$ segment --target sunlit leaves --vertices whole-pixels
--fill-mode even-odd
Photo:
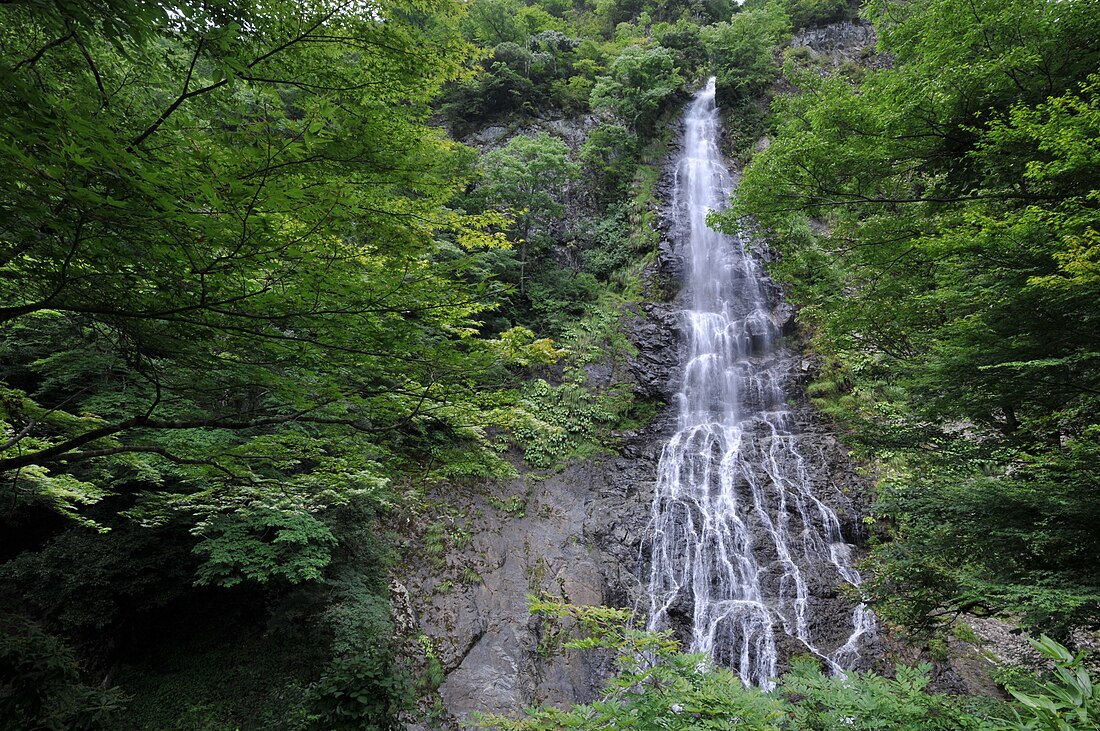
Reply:
[[[203,539],[194,550],[205,558],[197,573],[197,583],[232,586],[245,580],[263,583],[279,576],[292,583],[322,578],[322,569],[329,563],[328,545],[337,541],[326,525],[308,513],[283,511],[269,505],[255,504],[199,523],[193,531]]]
[[[211,582],[279,576],[297,581],[319,576],[329,543],[316,516],[354,499],[384,508],[386,479],[418,458],[416,444],[446,445],[456,453],[488,451],[481,411],[494,409],[493,381],[503,359],[552,357],[553,347],[536,342],[516,343],[514,358],[479,340],[480,316],[491,304],[494,287],[469,274],[468,252],[504,247],[506,219],[495,210],[473,215],[447,207],[467,185],[473,154],[425,123],[442,84],[461,78],[474,51],[457,32],[463,6],[448,0],[361,2],[279,0],[259,3],[98,3],[65,25],[65,3],[6,4],[0,10],[5,32],[0,48],[2,126],[0,180],[9,194],[0,211],[0,375],[7,385],[0,462],[21,505],[43,501],[68,514],[108,494],[151,493],[128,512],[147,526],[184,514],[210,530]],[[157,17],[139,32],[126,30],[150,13]]]

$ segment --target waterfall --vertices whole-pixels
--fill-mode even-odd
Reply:
[[[719,124],[713,77],[686,111],[684,145],[677,169],[673,205],[686,240],[686,358],[680,393],[678,427],[661,454],[651,520],[649,629],[690,625],[690,651],[708,653],[717,661],[734,669],[745,684],[771,688],[778,671],[780,645],[795,639],[803,651],[819,656],[835,673],[852,666],[863,640],[874,632],[874,617],[865,606],[846,607],[843,618],[815,618],[816,592],[824,587],[835,596],[838,584],[858,585],[861,577],[852,566],[836,513],[814,493],[811,464],[800,449],[800,433],[788,401],[783,357],[788,356],[771,313],[775,301],[768,296],[766,276],[739,236],[720,235],[706,225],[706,214],[725,205],[735,182],[718,151]],[[827,621],[849,625],[828,648],[812,629]]]

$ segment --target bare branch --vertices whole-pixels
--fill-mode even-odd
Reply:
[[[202,40],[199,41],[183,89],[180,94],[158,117],[152,124],[131,142],[130,149],[136,148],[159,129],[176,110],[187,100],[210,92],[227,84],[231,80],[229,76],[206,86],[193,90],[189,88],[192,75],[202,47]],[[244,67],[247,69],[253,69],[268,59],[299,43],[305,42],[314,32],[335,15],[338,11],[334,9],[323,15],[314,23],[305,30],[300,32],[255,58]]]
[[[97,66],[79,35],[72,29],[71,22],[67,22],[70,32],[93,74],[95,81],[100,93],[102,107],[109,106],[109,97],[104,86],[102,78]]]
[[[154,123],[134,139],[129,146],[131,150],[137,147],[146,139],[158,130],[167,120],[187,99],[207,93],[228,83],[228,77],[205,87],[194,90],[190,89],[193,74],[202,50],[205,38],[200,38],[190,63],[181,94],[162,112]]]
[[[302,423],[346,426],[363,433],[383,433],[402,428],[424,412],[423,406],[426,401],[435,400],[427,388],[419,394],[406,394],[420,399],[411,412],[397,422],[383,426],[374,426],[361,419],[317,416],[311,414],[334,402],[327,401],[291,414],[251,419],[216,418],[178,421],[155,420],[143,415],[94,429],[55,445],[34,452],[0,460],[0,473],[24,467],[72,460],[74,455],[84,455],[77,458],[84,459],[129,451],[154,451],[141,445],[133,445],[78,451],[84,445],[134,429],[179,430],[210,428],[240,431],[295,422]]]
[[[64,43],[72,39],[75,35],[71,33],[48,43],[36,52],[35,55],[20,62],[12,69],[13,73],[18,72],[24,65],[32,67],[51,49]]]
[[[0,451],[3,451],[16,445],[29,434],[37,422],[33,419],[30,419],[24,428],[19,432],[3,444],[0,444]]]
[[[194,459],[181,457],[160,446],[142,445],[124,446],[76,452],[66,455],[64,461],[69,462],[76,462],[113,455],[129,453],[154,453],[174,463],[184,465],[207,466],[212,467],[234,478],[240,478],[240,475],[210,459]]]

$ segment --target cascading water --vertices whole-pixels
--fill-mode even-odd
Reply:
[[[863,640],[874,631],[873,615],[862,604],[839,619],[847,626],[830,650],[814,634],[815,589],[835,593],[838,584],[859,585],[835,512],[814,494],[809,463],[800,450],[800,436],[788,403],[779,328],[774,323],[762,271],[739,237],[722,235],[707,227],[706,215],[728,201],[734,182],[718,151],[719,120],[715,102],[715,82],[712,78],[687,110],[684,145],[676,176],[674,207],[686,237],[686,285],[690,303],[684,313],[688,349],[679,399],[678,429],[662,452],[652,513],[649,629],[691,623],[690,651],[709,653],[716,661],[732,667],[746,684],[770,688],[778,671],[780,631],[839,672],[855,660]]]

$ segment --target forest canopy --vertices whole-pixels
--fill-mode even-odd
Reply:
[[[760,222],[783,256],[775,268],[836,363],[819,385],[882,470],[877,516],[888,539],[873,555],[871,597],[881,612],[912,627],[963,611],[1014,612],[1026,625],[1064,633],[1071,626],[1100,624],[1100,600],[1096,461],[1100,451],[1100,342],[1098,336],[1100,206],[1099,16],[1094,3],[1033,0],[899,3],[884,1],[865,6],[891,63],[853,73],[822,74],[792,56],[786,71],[798,91],[775,100],[776,129],[773,142],[752,161],[736,199],[736,213]]]
[[[864,597],[886,622],[929,638],[963,613],[993,614],[1068,641],[1076,629],[1100,627],[1100,329],[1100,17],[1095,0],[872,0],[860,8],[841,0],[243,0],[0,0],[0,533],[0,724],[18,728],[185,728],[392,729],[441,683],[443,669],[427,635],[402,636],[391,613],[392,566],[417,550],[432,570],[453,570],[444,553],[471,539],[449,508],[427,503],[430,490],[495,489],[503,478],[617,450],[622,432],[645,426],[666,403],[615,377],[636,353],[623,324],[643,297],[667,298],[676,285],[658,271],[660,179],[682,104],[706,77],[715,75],[728,155],[748,164],[730,210],[714,217],[729,232],[751,229],[797,313],[810,359],[823,365],[808,388],[874,482]],[[618,678],[598,706],[542,710],[505,728],[547,728],[629,718],[679,729],[699,718],[671,709],[699,702],[717,729],[738,712],[761,728],[817,728],[822,724],[887,723],[1009,728],[1010,721],[926,692],[928,668],[900,669],[895,680],[862,673],[851,684],[798,662],[776,696],[743,689],[728,672],[707,672],[664,637],[637,632],[618,610],[551,604],[543,614],[611,633],[581,642],[621,654]],[[810,42],[835,21],[879,44],[826,58]],[[1081,657],[1046,639],[1039,647],[1084,688]],[[1025,701],[1027,724],[1050,715]],[[1073,683],[1046,686],[1048,704]]]
[[[514,471],[490,444],[488,429],[516,418],[510,365],[550,362],[556,351],[528,330],[485,331],[482,320],[506,289],[471,267],[478,253],[506,248],[507,217],[490,209],[472,215],[457,205],[474,175],[474,153],[427,122],[443,84],[465,78],[478,50],[461,36],[459,4],[343,1],[171,2],[57,0],[0,4],[0,186],[0,492],[6,512],[0,654],[5,669],[3,717],[17,728],[89,728],[113,719],[123,697],[109,685],[83,685],[85,664],[112,676],[127,655],[124,636],[159,641],[159,622],[187,622],[217,606],[227,618],[208,631],[247,624],[257,603],[299,602],[301,647],[286,703],[302,714],[301,729],[351,712],[334,699],[349,685],[371,689],[353,715],[364,722],[390,723],[406,683],[393,664],[385,571],[392,547],[373,530],[411,480]],[[235,594],[206,596],[202,586],[241,589]],[[234,643],[215,662],[234,663]],[[317,588],[294,597],[290,587],[307,584]]]
[[[193,509],[240,510],[258,500],[267,510],[308,513],[379,488],[405,434],[434,434],[447,441],[476,443],[481,433],[469,417],[483,399],[473,392],[496,362],[492,345],[478,339],[476,315],[487,307],[487,284],[462,279],[461,263],[436,256],[442,240],[477,249],[502,243],[484,229],[499,219],[471,217],[446,207],[469,176],[470,153],[424,123],[442,83],[459,77],[473,50],[457,33],[458,11],[448,3],[376,5],[368,14],[355,2],[295,2],[89,6],[75,16],[66,4],[4,6],[3,129],[2,295],[4,422],[7,433],[0,469],[16,476],[3,487],[18,504],[45,500],[67,512],[111,492],[145,492],[150,512],[179,498]]]

